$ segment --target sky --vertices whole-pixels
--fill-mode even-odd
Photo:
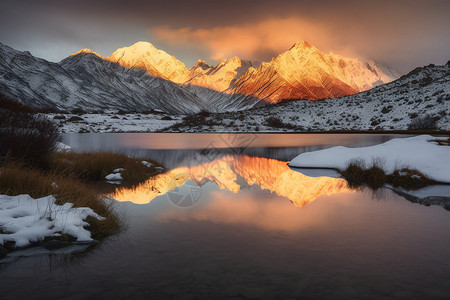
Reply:
[[[450,60],[450,0],[380,0],[376,1],[336,0],[278,0],[274,1],[260,0],[231,0],[227,1],[197,0],[184,1],[180,0],[151,1],[137,0],[76,0],[0,0],[0,42],[19,50],[30,51],[33,55],[57,62],[83,48],[88,48],[104,56],[108,56],[117,48],[129,46],[139,41],[146,41],[176,57],[190,67],[200,58],[212,65],[223,59],[235,56],[254,61],[266,61],[287,50],[296,42],[304,40],[326,52],[332,52],[351,57],[370,59],[393,68],[402,73],[430,63],[443,64]]]

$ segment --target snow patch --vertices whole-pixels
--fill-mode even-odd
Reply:
[[[3,233],[0,234],[0,245],[8,241],[15,242],[15,247],[22,247],[27,246],[31,243],[41,241],[46,237],[57,237],[64,233],[72,236],[76,238],[78,242],[89,242],[93,241],[90,231],[83,227],[90,225],[85,220],[89,216],[99,219],[103,219],[91,209],[86,207],[74,207],[70,202],[63,205],[56,205],[54,196],[49,196],[35,199],[28,195],[9,196],[5,195],[0,195],[0,227]]]
[[[429,178],[437,181],[450,183],[450,146],[439,146],[429,140],[436,139],[429,135],[421,135],[413,137],[393,139],[385,143],[369,147],[353,148],[349,148],[341,146],[305,153],[299,155],[289,162],[289,166],[303,168],[309,167],[316,168],[332,168],[341,170],[345,169],[350,161],[354,159],[358,159],[364,161],[368,166],[375,161],[383,161],[381,167],[387,174],[391,174],[397,169],[407,168],[413,170],[417,170]]]
[[[65,144],[61,142],[57,142],[56,145],[56,151],[61,152],[67,151],[71,151],[72,148],[68,145]]]
[[[121,173],[112,173],[106,176],[105,177],[106,180],[111,181],[115,181],[115,182],[123,180],[122,175],[121,177]]]
[[[149,162],[145,161],[140,162],[147,167],[150,168],[153,164]]]

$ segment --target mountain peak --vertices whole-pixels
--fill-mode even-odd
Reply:
[[[125,48],[137,50],[143,51],[147,51],[151,50],[153,51],[157,50],[158,51],[162,51],[160,50],[159,50],[152,44],[148,42],[143,41],[139,41],[128,47],[123,47]]]
[[[198,68],[201,68],[202,70],[206,70],[210,68],[211,68],[211,66],[207,64],[204,60],[201,59],[200,58],[190,70],[191,70],[195,69],[194,70]]]
[[[95,52],[90,49],[86,48],[85,48],[83,49],[82,49],[75,53],[70,55],[70,56],[74,56],[85,53],[89,54],[93,54],[99,57],[101,57],[101,55],[99,55],[99,54]]]
[[[158,49],[148,42],[139,41],[128,47],[119,48],[109,57],[106,59],[118,63],[128,68],[137,68],[146,70],[149,75],[159,77],[178,83],[181,83],[187,80],[188,71],[184,64],[171,55],[162,50]]]
[[[196,65],[199,64],[207,64],[204,60],[200,59],[198,59],[198,62],[197,60]]]
[[[290,49],[290,50],[294,48],[296,49],[300,49],[315,48],[315,47],[310,44],[306,41],[298,41],[300,42],[296,42]]]

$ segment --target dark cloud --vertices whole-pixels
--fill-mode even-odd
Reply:
[[[117,48],[129,45],[140,40],[148,41],[174,55],[189,65],[199,58],[218,58],[217,46],[227,45],[223,55],[243,53],[254,57],[246,57],[255,60],[267,59],[278,51],[288,49],[298,30],[297,40],[306,39],[321,49],[349,55],[369,57],[405,72],[417,65],[446,62],[449,58],[450,38],[448,31],[450,24],[450,1],[444,0],[417,1],[413,0],[379,1],[332,0],[298,1],[287,0],[271,1],[264,0],[254,1],[233,0],[227,1],[194,0],[188,1],[130,1],[105,0],[97,1],[47,0],[35,1],[13,0],[0,0],[0,41],[18,49],[31,51],[35,55],[56,61],[82,48],[92,48],[104,55],[108,55]],[[256,51],[233,50],[233,43],[226,43],[213,33],[227,33],[227,39],[233,36],[230,29],[242,27],[251,37],[272,20],[287,20],[298,20],[296,28],[286,28],[276,25],[269,35],[256,33],[265,44],[252,44]],[[172,34],[184,29],[191,33],[203,31],[212,33],[207,40],[194,37],[191,42],[185,38],[183,43],[177,43],[156,32],[163,27],[166,34]],[[246,35],[240,35],[241,41]],[[310,34],[317,31],[316,35]]]

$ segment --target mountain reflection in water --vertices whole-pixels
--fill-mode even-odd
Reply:
[[[296,206],[303,206],[312,202],[320,196],[352,191],[348,187],[345,179],[324,177],[309,177],[290,169],[285,161],[258,157],[252,157],[243,155],[237,156],[230,155],[189,167],[179,167],[151,178],[134,188],[119,188],[109,196],[121,202],[128,201],[138,204],[145,204],[150,202],[154,199],[185,184],[188,179],[200,187],[209,182],[213,182],[221,189],[227,190],[233,193],[238,193],[245,186],[257,185],[263,190],[268,190],[276,195],[288,198]]]

